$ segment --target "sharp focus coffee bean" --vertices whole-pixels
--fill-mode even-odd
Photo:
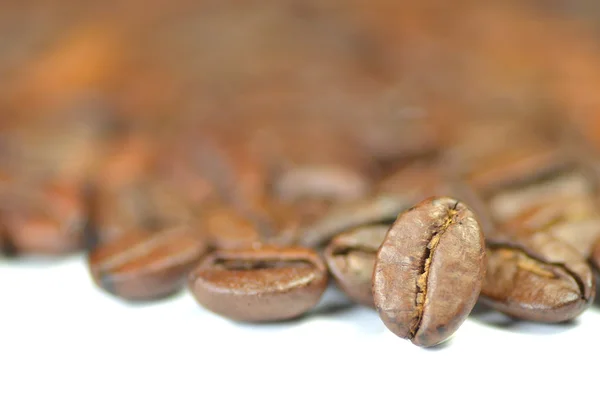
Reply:
[[[97,248],[89,255],[89,269],[93,279],[98,286],[108,292],[121,298],[134,301],[159,299],[170,295],[180,290],[185,284],[188,275],[195,263],[205,251],[205,244],[193,231],[186,227],[175,227],[156,232],[152,232],[139,230],[126,233],[107,244]]]
[[[377,252],[389,229],[388,225],[376,225],[362,227],[336,236],[329,244],[324,253],[330,271],[340,288],[355,302],[369,306],[374,306],[372,291],[372,276]]]
[[[590,267],[582,256],[571,246],[553,237],[543,233],[537,233],[518,244],[495,241],[489,241],[487,247],[488,264],[486,277],[481,292],[481,297],[484,302],[498,310],[519,319],[542,322],[563,322],[577,317],[592,303],[595,293],[595,280]]]
[[[476,302],[485,273],[485,249],[483,236],[477,219],[468,207],[452,198],[433,198],[424,201],[400,215],[387,234],[378,252],[373,277],[373,293],[375,305],[386,326],[397,335],[421,346],[431,346],[441,343],[453,334],[467,317]]]
[[[206,308],[218,314],[238,321],[259,322],[283,320],[297,317],[305,313],[317,304],[327,285],[328,277],[326,267],[314,251],[303,248],[258,247],[235,250],[219,251],[207,257],[193,272],[190,276],[189,286],[197,301]]]

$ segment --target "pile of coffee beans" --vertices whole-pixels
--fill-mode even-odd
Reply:
[[[576,12],[562,15],[559,6],[520,5],[515,2],[474,2],[451,8],[433,0],[420,2],[266,1],[256,5],[229,1],[129,2],[105,9],[75,0],[6,3],[0,15],[0,23],[10,39],[0,41],[0,231],[1,250],[7,255],[62,255],[86,250],[90,276],[99,288],[125,301],[150,301],[165,298],[186,288],[205,309],[236,321],[267,322],[308,316],[332,281],[354,302],[376,309],[387,328],[418,346],[436,346],[457,331],[478,301],[519,320],[564,323],[582,314],[595,299],[594,265],[600,269],[600,135],[599,128],[600,96],[592,83],[600,80],[600,57],[589,21]]]

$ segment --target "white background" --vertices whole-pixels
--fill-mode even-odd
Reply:
[[[478,307],[450,342],[433,349],[419,348],[389,332],[372,309],[350,306],[340,293],[331,288],[312,314],[299,320],[281,324],[253,325],[235,323],[207,312],[185,293],[159,303],[136,305],[124,303],[95,288],[89,278],[83,257],[74,256],[65,260],[53,261],[32,258],[0,261],[0,396],[104,396],[288,396],[355,395],[376,396],[471,395],[482,396],[596,395],[600,393],[598,360],[600,355],[600,305],[595,305],[572,324],[542,325],[515,322],[500,314]]]

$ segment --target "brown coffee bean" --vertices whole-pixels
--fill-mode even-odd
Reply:
[[[211,311],[234,320],[255,322],[283,320],[298,317],[309,310],[317,304],[327,285],[328,275],[325,265],[314,251],[303,248],[281,248],[264,246],[252,248],[222,251],[218,251],[206,258],[190,276],[189,286],[199,304]]]
[[[378,252],[373,275],[373,293],[375,305],[382,319],[388,328],[400,337],[410,339],[415,345],[432,346],[442,342],[453,334],[467,317],[476,302],[485,272],[485,247],[482,233],[476,217],[466,205],[454,199],[445,197],[428,199],[401,214],[386,236]]]
[[[140,300],[152,300],[168,296],[180,290],[185,284],[187,276],[195,263],[205,251],[205,244],[193,231],[186,227],[176,227],[154,232],[143,230],[135,230],[124,234],[107,244],[99,247],[89,254],[89,269],[93,279],[98,286],[108,292],[123,299],[135,301]]]
[[[108,242],[124,233],[134,229],[141,229],[154,230],[175,225],[192,223],[195,219],[194,212],[192,206],[180,196],[174,194],[164,185],[160,181],[145,178],[135,181],[117,190],[109,189],[101,189],[94,192],[90,207],[91,224],[95,231],[97,240],[100,244]]]
[[[515,235],[526,235],[541,232],[547,233],[571,245],[584,257],[588,257],[591,251],[593,243],[600,234],[600,211],[596,201],[590,196],[576,196],[574,197],[551,197],[545,202],[525,210],[502,226],[504,230]]]
[[[553,196],[538,204],[525,209],[512,218],[506,221],[502,226],[503,229],[520,233],[530,234],[539,231],[544,231],[554,226],[559,224],[583,221],[592,218],[600,218],[600,210],[596,201],[591,195],[581,195],[579,196],[558,197]]]
[[[7,240],[14,250],[20,253],[26,253],[56,255],[71,253],[81,248],[86,217],[82,189],[78,184],[65,181],[55,181],[53,182],[39,182],[37,186],[32,182],[21,184],[17,182],[9,193],[0,197],[0,212],[3,222]]]
[[[582,256],[571,246],[545,233],[537,233],[519,243],[496,241],[488,241],[487,248],[488,265],[487,274],[481,292],[481,300],[499,311],[520,319],[541,322],[561,322],[575,318],[591,305],[595,294],[595,281],[590,267]]]
[[[274,191],[277,196],[285,201],[293,201],[305,199],[328,199],[335,202],[342,201],[351,201],[360,199],[368,194],[370,187],[367,178],[356,171],[337,166],[306,166],[293,168],[288,170],[277,177],[274,183]]]
[[[511,145],[511,146],[495,153],[481,160],[479,165],[473,167],[474,171],[468,175],[467,180],[475,189],[484,192],[493,192],[517,185],[521,185],[537,179],[543,176],[555,173],[565,168],[568,164],[557,148],[550,146],[541,146],[535,147],[519,145]]]
[[[590,264],[594,267],[597,272],[600,272],[600,238],[597,238],[597,239],[592,246],[591,252],[589,256],[589,260]]]
[[[389,196],[381,195],[354,202],[341,204],[333,207],[322,217],[312,224],[304,228],[299,233],[299,242],[303,245],[313,247],[325,244],[333,237],[338,234],[356,227],[371,224],[392,223],[398,213],[409,207],[409,201],[401,197]]]
[[[377,252],[390,227],[386,225],[375,225],[362,227],[336,236],[329,244],[324,253],[330,271],[343,291],[355,302],[369,306],[374,306],[372,291],[372,278]]]
[[[224,203],[216,201],[208,204],[204,207],[200,216],[200,229],[205,236],[208,244],[214,249],[230,249],[250,246],[254,243],[261,241],[261,233],[253,222],[234,208]]]
[[[496,193],[489,201],[490,210],[496,220],[502,223],[524,211],[545,202],[550,198],[554,199],[585,196],[594,194],[593,186],[586,175],[578,171],[555,174],[528,184],[516,186]]]
[[[447,164],[440,166],[438,157],[433,156],[427,156],[411,162],[400,167],[379,181],[377,187],[377,192],[382,195],[389,195],[402,197],[411,202],[419,202],[426,198],[443,194],[447,187],[447,180],[443,171],[447,168]]]

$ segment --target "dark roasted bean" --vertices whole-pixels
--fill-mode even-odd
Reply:
[[[477,220],[469,208],[452,198],[433,198],[424,201],[400,215],[386,236],[378,252],[373,277],[373,293],[375,305],[382,319],[388,328],[402,338],[410,339],[413,343],[422,346],[431,346],[442,342],[453,334],[467,317],[476,302],[485,273],[485,250],[483,236]]]

